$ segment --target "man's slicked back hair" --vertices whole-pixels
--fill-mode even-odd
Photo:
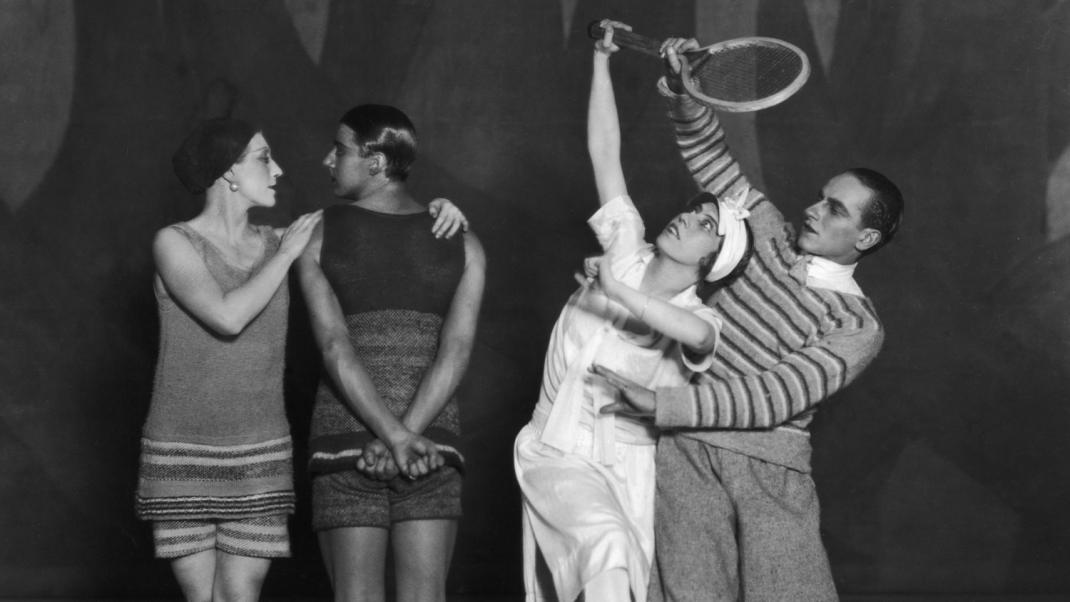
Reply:
[[[380,152],[386,159],[385,175],[391,180],[405,181],[416,158],[417,143],[415,128],[410,119],[399,109],[388,105],[367,104],[354,107],[342,116],[340,122],[352,130],[362,156]]]

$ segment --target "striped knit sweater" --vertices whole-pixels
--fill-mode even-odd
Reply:
[[[806,431],[818,404],[852,382],[877,355],[883,340],[883,328],[868,298],[806,286],[807,257],[795,249],[795,232],[765,195],[751,189],[747,204],[751,212],[750,223],[755,236],[755,252],[743,276],[708,300],[725,321],[713,366],[691,386],[659,389],[656,393],[656,423],[663,428],[683,428],[682,435],[808,472],[810,448]],[[723,130],[712,110],[686,97],[671,95],[662,82],[661,91],[672,99],[670,114],[684,161],[700,187],[720,197],[751,186],[727,147]]]

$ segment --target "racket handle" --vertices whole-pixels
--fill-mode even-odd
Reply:
[[[661,41],[625,30],[621,29],[614,29],[613,40],[617,45],[648,54],[654,56],[660,56]],[[601,24],[601,20],[595,20],[588,25],[587,32],[590,38],[596,40],[601,39],[604,35],[605,31]]]

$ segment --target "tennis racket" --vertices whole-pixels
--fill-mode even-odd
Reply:
[[[810,74],[810,65],[807,55],[795,45],[775,38],[763,37],[742,37],[721,42],[681,54],[681,79],[685,89],[695,99],[716,109],[728,112],[744,112],[755,111],[777,105],[790,97],[803,86]],[[613,41],[620,46],[660,57],[661,41],[620,29],[614,29]],[[602,39],[605,31],[598,20],[588,25],[588,35],[593,39]]]

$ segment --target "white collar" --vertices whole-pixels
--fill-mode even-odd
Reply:
[[[858,264],[854,263],[844,265],[832,261],[826,258],[809,255],[807,259],[807,286],[828,289],[839,292],[859,296],[864,296],[859,286],[852,276]]]

